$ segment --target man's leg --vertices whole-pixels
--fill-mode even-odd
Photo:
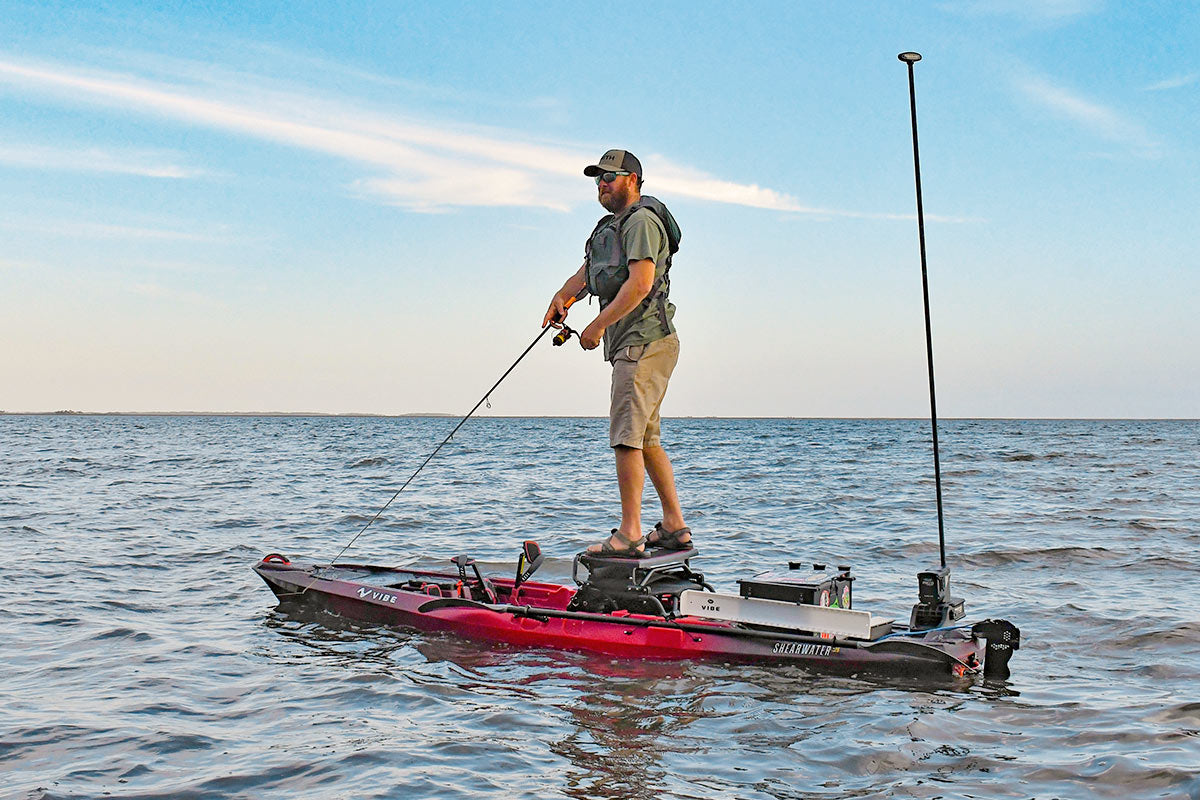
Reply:
[[[675,495],[673,472],[659,441],[659,408],[678,355],[678,339],[673,336],[647,345],[630,348],[614,357],[610,412],[610,444],[614,449],[619,490],[622,508],[622,520],[615,537],[610,538],[609,545],[619,548],[641,539],[641,502],[647,469],[657,469],[657,475],[653,480],[661,499],[664,491],[671,498],[669,502],[675,510],[675,518],[681,518],[678,499]],[[648,446],[659,452],[646,458],[644,448]],[[588,550],[596,552],[601,545],[595,545]],[[659,489],[660,483],[669,489]]]
[[[617,474],[622,512],[622,518],[618,533],[628,542],[637,542],[641,537],[641,506],[646,470],[646,464],[643,458],[643,451],[636,448],[621,445],[614,447]]]
[[[676,531],[686,526],[677,494],[671,462],[661,445],[645,446],[642,451],[645,469],[649,475],[659,497],[662,509],[662,524],[666,531]]]
[[[678,357],[678,340],[675,335],[656,343],[655,355],[660,362],[652,372],[654,379],[650,395],[656,399],[648,418],[642,453],[645,467],[659,497],[662,510],[662,525],[666,532],[676,532],[686,527],[676,489],[672,464],[661,444],[661,406],[668,382]],[[690,533],[685,533],[678,537],[682,545],[690,542]],[[655,543],[661,541],[661,536],[653,534]]]
[[[645,479],[645,467],[641,447],[646,415],[642,400],[635,391],[634,380],[638,364],[636,358],[630,359],[626,352],[613,360],[611,397],[609,442],[614,451],[621,508],[621,522],[615,533],[605,540],[610,547],[621,550],[641,540],[641,502]],[[604,542],[588,547],[589,552],[601,552]]]

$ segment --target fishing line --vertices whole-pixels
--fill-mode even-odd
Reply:
[[[516,367],[548,331],[555,328],[554,322],[547,324],[523,352],[429,455],[404,483],[329,563],[329,567],[339,560],[394,501],[403,490],[407,487],[475,412],[482,405],[487,402],[490,409],[490,395]],[[574,297],[569,299],[564,305],[565,310],[589,293],[585,287]],[[566,337],[561,334],[555,337],[555,345],[563,344],[573,331],[563,326]],[[315,569],[312,580],[299,594],[303,595],[317,580]]]

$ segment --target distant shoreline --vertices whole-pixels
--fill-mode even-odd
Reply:
[[[224,417],[251,418],[367,418],[390,419],[423,418],[460,418],[459,414],[440,412],[389,414],[358,412],[337,413],[325,412],[287,412],[159,411],[111,411],[101,412],[68,410],[28,412],[0,410],[0,417],[32,416],[101,417]],[[1095,421],[1100,422],[1139,421],[1143,422],[1160,421],[1195,422],[1198,418],[1176,417],[939,417],[939,421],[965,421],[978,420],[1001,421]],[[751,420],[928,420],[925,416],[830,417],[808,416],[767,416],[667,415],[668,419]],[[475,415],[475,419],[608,419],[603,415],[559,415],[538,414],[534,415]]]

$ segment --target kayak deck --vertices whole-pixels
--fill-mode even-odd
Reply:
[[[434,631],[447,631],[472,639],[520,645],[602,653],[616,657],[662,660],[718,659],[764,663],[800,663],[825,672],[960,677],[978,672],[985,656],[985,643],[968,629],[956,628],[885,637],[876,641],[855,641],[803,631],[790,631],[686,615],[667,617],[618,611],[595,613],[568,610],[577,589],[560,584],[526,581],[513,591],[515,579],[487,578],[487,591],[454,573],[354,564],[324,566],[293,564],[274,554],[253,567],[281,601],[308,604],[348,618]]]

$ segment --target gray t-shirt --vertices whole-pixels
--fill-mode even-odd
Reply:
[[[619,351],[629,346],[642,345],[661,339],[675,332],[673,321],[675,306],[667,301],[656,298],[670,253],[668,237],[660,219],[652,210],[642,207],[627,213],[629,217],[620,225],[623,215],[615,216],[600,227],[591,239],[586,254],[588,266],[588,287],[598,296],[602,309],[612,301],[629,276],[628,262],[651,258],[655,265],[655,279],[648,297],[624,317],[607,328],[604,337],[604,357],[611,362]],[[666,320],[665,326],[660,307],[665,302]],[[618,242],[617,230],[619,226],[621,236]]]

